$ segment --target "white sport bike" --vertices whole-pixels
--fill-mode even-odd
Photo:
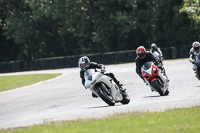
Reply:
[[[84,73],[86,77],[85,83],[85,87],[90,89],[94,94],[98,96],[105,102],[110,106],[114,106],[115,104],[116,103],[121,102],[123,104],[128,104],[130,100],[129,96],[126,92],[125,89],[121,90],[120,89],[117,84],[113,81],[113,79],[103,74],[105,72],[100,72],[94,69],[89,69],[84,72]]]

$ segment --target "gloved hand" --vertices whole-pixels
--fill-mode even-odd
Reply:
[[[104,71],[102,68],[101,73],[105,73],[105,69]]]
[[[163,67],[161,63],[160,63],[156,66],[158,66],[158,68],[162,69]]]
[[[148,84],[144,78],[143,81],[147,86]]]
[[[101,69],[101,73],[103,73],[107,70],[105,70],[105,66],[102,66]]]
[[[155,61],[154,64],[157,66],[161,64],[159,61]]]
[[[191,59],[189,61],[194,64],[195,61]]]

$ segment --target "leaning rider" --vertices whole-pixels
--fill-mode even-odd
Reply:
[[[160,47],[159,49],[155,43],[152,43],[151,46],[150,52],[154,53],[152,52],[157,51],[161,56],[163,59],[162,50],[161,52]]]
[[[196,41],[194,43],[193,41],[192,48],[190,50],[189,55],[190,53],[189,59],[190,57],[189,61],[194,64],[195,60],[195,56],[196,57],[199,52],[200,54],[200,43]],[[195,67],[193,67],[193,70],[195,70]]]
[[[80,69],[80,78],[81,76],[83,87],[85,83],[85,79],[84,72],[88,69],[93,69],[98,68],[96,69],[101,69],[102,72],[105,72],[105,66],[102,64],[98,64],[94,62],[90,62],[90,59],[86,56],[84,56],[80,58],[78,62]],[[112,78],[115,83],[117,84],[120,89],[122,89],[122,85],[124,85],[120,83],[116,78],[113,73],[106,73],[104,74]],[[98,97],[93,93],[92,92],[92,96],[96,98]]]
[[[146,49],[142,46],[141,46],[137,48],[136,53],[137,54],[136,61],[136,72],[143,80],[146,84],[147,84],[143,77],[142,76],[141,67],[147,62],[153,61],[155,64],[156,65],[157,65],[160,70],[161,68],[161,70],[166,77],[168,82],[169,82],[169,80],[165,72],[165,71],[164,67],[160,64],[157,58],[150,52],[146,51]]]

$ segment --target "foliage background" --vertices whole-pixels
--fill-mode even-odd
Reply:
[[[134,49],[141,45],[149,48],[151,43],[155,43],[160,47],[166,47],[186,45],[191,45],[193,41],[200,41],[200,9],[199,0],[0,0],[0,62],[16,60],[19,60],[28,62],[34,59],[63,56],[106,52],[115,51],[120,51]]]

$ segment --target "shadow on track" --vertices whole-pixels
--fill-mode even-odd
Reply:
[[[155,96],[146,96],[141,98],[145,98],[158,97],[163,97],[159,95]]]
[[[121,106],[123,106],[119,104],[120,105],[108,106],[110,105],[101,106],[91,107],[85,108],[88,109],[101,108],[110,107]]]

